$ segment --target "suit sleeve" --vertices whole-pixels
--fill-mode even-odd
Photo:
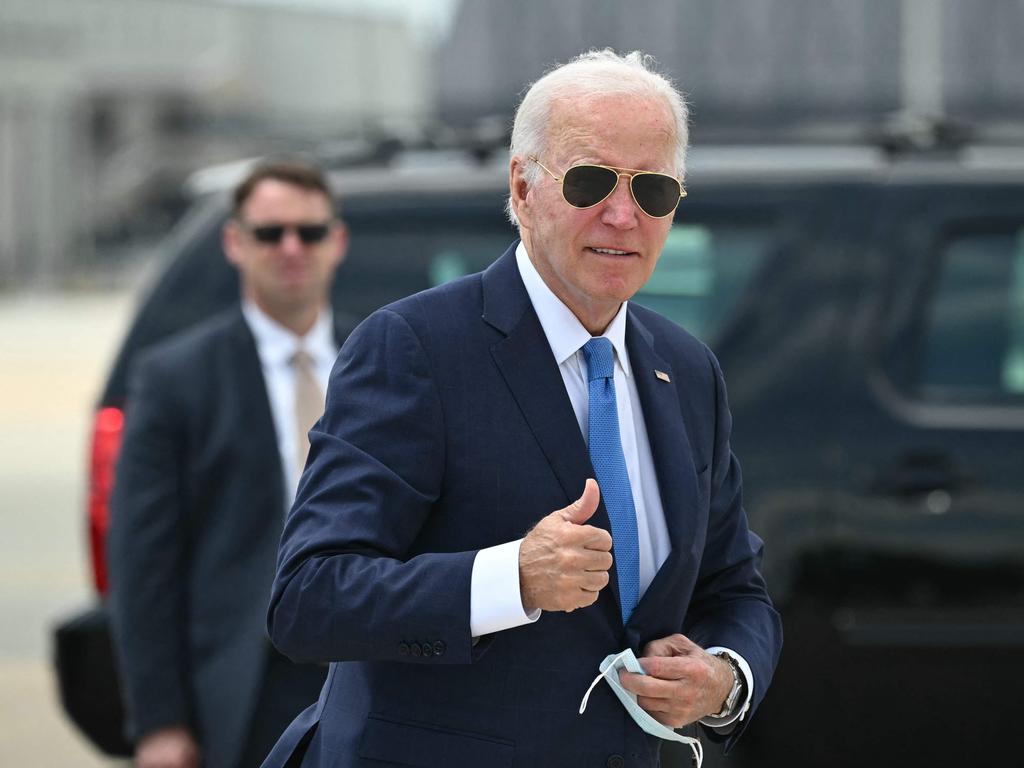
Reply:
[[[392,660],[425,663],[468,663],[482,651],[470,642],[470,577],[476,552],[442,552],[435,546],[418,550],[418,539],[433,515],[440,514],[445,464],[445,432],[441,401],[424,346],[406,320],[394,312],[382,309],[366,320],[346,342],[332,371],[324,417],[312,430],[310,455],[294,506],[285,525],[268,616],[268,631],[276,647],[295,661]],[[410,654],[410,645],[425,645],[440,649],[440,653]]]
[[[782,632],[780,619],[771,602],[761,571],[763,543],[749,528],[742,497],[742,480],[740,466],[731,449],[730,440],[732,421],[728,406],[724,379],[717,361],[708,350],[709,361],[714,373],[715,395],[714,451],[711,466],[708,534],[694,595],[687,613],[684,634],[703,647],[726,646],[747,660],[753,674],[754,686],[750,712],[726,736],[707,730],[713,740],[726,739],[726,749],[730,748],[745,728],[768,688],[781,650]]]
[[[192,718],[186,684],[186,633],[184,615],[185,580],[182,564],[184,532],[182,489],[180,484],[183,449],[183,418],[158,359],[151,357],[139,361],[129,392],[125,430],[113,489],[108,547],[111,582],[110,605],[121,676],[128,706],[130,735],[137,738],[163,726],[191,724]]]

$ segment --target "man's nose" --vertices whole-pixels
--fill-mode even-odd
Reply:
[[[299,253],[303,251],[305,246],[300,237],[297,228],[293,227],[285,227],[282,237],[280,245],[281,250],[288,253]]]
[[[637,226],[637,218],[640,214],[630,192],[630,177],[620,174],[617,186],[603,204],[602,221],[606,224],[621,229],[629,229]]]

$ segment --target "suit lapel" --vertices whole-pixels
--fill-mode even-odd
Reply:
[[[671,545],[671,551],[635,610],[630,622],[646,623],[645,614],[652,610],[665,598],[665,590],[678,583],[679,571],[689,560],[690,543],[694,540],[698,494],[692,457],[675,382],[679,380],[668,363],[655,352],[652,335],[630,310],[627,320],[626,341],[655,467],[659,491]],[[667,374],[671,381],[667,382],[657,376],[656,371]]]
[[[558,479],[568,502],[575,501],[582,492],[585,479],[594,476],[588,453],[560,373],[545,335],[518,272],[513,247],[484,274],[484,320],[505,334],[505,338],[492,345],[490,353]]]

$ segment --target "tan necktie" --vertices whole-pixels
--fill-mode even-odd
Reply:
[[[300,348],[293,356],[291,361],[295,374],[296,456],[299,473],[303,472],[309,449],[308,432],[323,413],[325,402],[324,393],[316,376],[314,360],[308,352]]]

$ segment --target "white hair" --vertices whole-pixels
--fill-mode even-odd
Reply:
[[[529,156],[541,157],[547,154],[551,113],[554,103],[563,99],[584,100],[595,97],[623,95],[662,98],[672,113],[675,125],[675,171],[681,180],[685,174],[685,163],[688,144],[688,107],[684,97],[667,77],[655,71],[653,57],[636,50],[623,56],[609,48],[601,50],[590,50],[550,70],[528,88],[515,114],[511,137],[510,155],[525,161]],[[529,186],[535,183],[541,171],[537,165],[528,163],[523,166],[523,178]],[[510,197],[507,206],[508,218],[518,227],[519,223],[512,207]]]

